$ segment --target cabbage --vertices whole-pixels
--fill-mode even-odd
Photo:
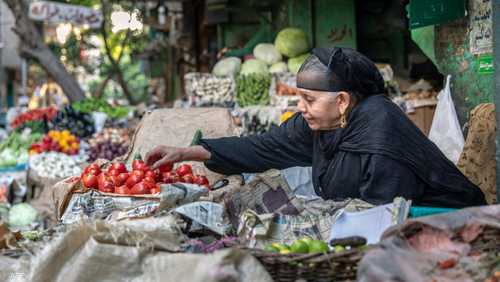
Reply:
[[[276,63],[282,61],[282,55],[278,52],[273,44],[267,43],[261,43],[256,46],[253,51],[253,54],[255,58],[261,60],[265,62],[269,65],[275,64]]]
[[[9,213],[9,225],[12,226],[25,226],[29,225],[37,219],[37,211],[30,205],[26,203],[15,204],[10,210]]]
[[[246,61],[245,61],[242,66],[240,74],[242,75],[255,74],[268,74],[269,72],[267,65],[265,62],[257,59],[251,59]]]
[[[279,62],[274,64],[269,68],[270,73],[280,73],[287,72],[288,70],[287,64],[284,62]]]
[[[288,61],[288,68],[291,73],[296,74],[299,70],[301,66],[309,56],[309,54],[307,53],[305,54],[304,54],[294,58],[290,58]]]
[[[280,31],[277,36],[275,42],[276,49],[282,54],[287,57],[292,58],[297,56],[303,54],[309,50],[309,46],[305,32],[303,30],[296,28],[287,28]]]
[[[241,68],[241,59],[240,59],[236,57],[227,57],[217,62],[212,71],[213,74],[217,76],[233,76],[237,75]]]

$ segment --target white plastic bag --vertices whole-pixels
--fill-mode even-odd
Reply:
[[[451,75],[448,74],[445,87],[438,95],[438,102],[429,134],[429,139],[434,142],[445,155],[449,159],[455,164],[457,164],[464,146],[464,138],[457,116],[453,101],[451,95],[450,85]]]

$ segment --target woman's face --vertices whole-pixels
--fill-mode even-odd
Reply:
[[[303,89],[299,89],[300,97],[298,108],[312,130],[329,130],[337,128],[340,126],[340,120],[341,116],[346,110],[349,104],[350,98],[349,94],[346,92],[334,92],[314,91]]]

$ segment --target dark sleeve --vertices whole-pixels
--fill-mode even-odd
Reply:
[[[261,172],[271,169],[282,169],[297,166],[311,166],[312,162],[312,132],[306,122],[300,114],[296,114],[279,127],[274,128],[263,134],[246,137],[228,137],[216,139],[202,139],[200,144],[211,153],[211,159],[204,163],[210,170],[227,175],[244,173],[254,173]]]
[[[361,155],[362,172],[363,172],[360,189],[361,199],[373,204],[386,204],[392,202],[395,197],[401,197],[418,202],[424,193],[425,184],[416,174],[405,165],[400,162],[384,156],[372,154]]]

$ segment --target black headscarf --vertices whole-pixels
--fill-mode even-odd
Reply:
[[[365,56],[355,50],[347,48],[316,48],[312,50],[312,55],[304,62],[299,70],[297,77],[297,86],[305,89],[334,92],[343,91],[356,93],[362,97],[367,97],[376,94],[380,94],[384,92],[384,82],[382,76],[373,62]]]

